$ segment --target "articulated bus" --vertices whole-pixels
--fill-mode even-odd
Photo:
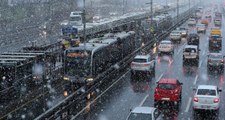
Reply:
[[[65,50],[64,69],[64,81],[68,81],[69,87],[73,89],[85,85],[89,82],[90,82],[98,75],[105,71],[109,68],[114,64],[115,64],[121,60],[133,51],[134,51],[135,47],[134,41],[135,37],[135,33],[133,32],[120,32],[122,33],[117,33],[112,37],[106,37],[94,39],[86,43],[79,44],[79,47],[75,47],[69,48]]]

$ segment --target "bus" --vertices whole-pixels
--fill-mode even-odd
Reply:
[[[82,43],[77,47],[75,47],[69,48],[65,50],[64,69],[64,81],[69,81],[67,85],[69,84],[69,88],[75,89],[80,87],[86,85],[94,80],[96,76],[102,73],[108,69],[114,64],[115,64],[120,61],[129,54],[134,51],[135,46],[134,45],[135,34],[132,30],[132,32],[123,32],[114,34],[114,36],[110,38],[105,37],[101,38],[93,39],[86,43]]]
[[[66,25],[68,26],[63,26],[62,28],[62,32],[63,38],[62,36],[63,42],[63,43],[67,49],[70,45],[72,47],[76,47],[80,42],[80,38],[78,32],[78,28],[75,27],[70,25]]]

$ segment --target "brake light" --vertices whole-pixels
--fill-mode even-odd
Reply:
[[[149,64],[144,64],[144,66],[149,66]]]
[[[219,102],[219,98],[215,98],[214,101],[214,103],[218,103]]]
[[[196,97],[195,96],[193,100],[195,101],[193,102],[198,102],[198,98]]]
[[[208,59],[208,62],[211,62],[211,59]]]
[[[221,60],[221,63],[224,63],[224,60]]]

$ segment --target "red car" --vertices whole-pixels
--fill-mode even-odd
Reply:
[[[172,78],[164,78],[160,79],[157,83],[157,85],[155,89],[154,97],[155,105],[159,105],[157,104],[163,101],[167,101],[172,102],[175,104],[179,103],[181,101],[182,97],[182,84],[184,84],[180,82],[176,79]]]

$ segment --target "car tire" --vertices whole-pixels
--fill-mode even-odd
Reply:
[[[154,100],[154,107],[157,108],[159,107],[159,102],[158,102]]]

